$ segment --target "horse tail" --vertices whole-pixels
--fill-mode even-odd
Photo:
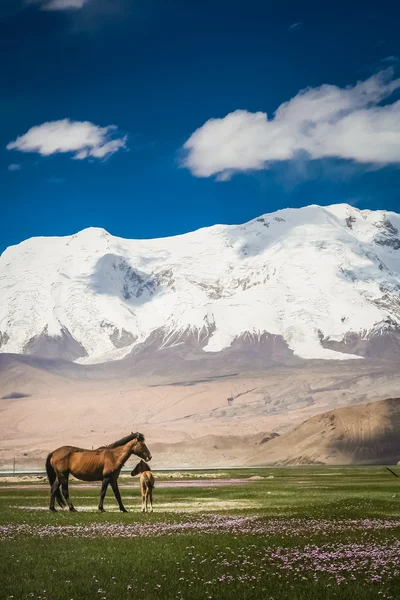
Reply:
[[[50,486],[51,488],[56,478],[56,473],[51,463],[51,460],[53,453],[51,453],[47,456],[46,463],[46,470]],[[66,503],[63,498],[60,490],[58,487],[58,489],[55,496],[58,503],[62,508],[66,506]]]
[[[154,479],[153,477],[149,477],[147,472],[146,472],[142,474],[143,476],[140,481],[141,481],[141,486],[142,484],[144,490],[148,489],[149,491],[153,489],[154,487]]]

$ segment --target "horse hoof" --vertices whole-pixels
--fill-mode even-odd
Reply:
[[[124,508],[119,510],[124,513],[128,513],[128,510]]]
[[[69,508],[70,512],[78,512],[76,508],[72,507]]]
[[[48,509],[52,512],[57,512],[57,509],[55,507],[51,507]]]
[[[103,513],[106,512],[104,508],[99,508],[99,510],[98,508],[99,512]]]

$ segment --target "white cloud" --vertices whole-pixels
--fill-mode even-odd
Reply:
[[[82,8],[89,0],[24,0],[28,4],[40,4],[41,10],[53,11],[64,10],[78,10]]]
[[[379,166],[400,163],[400,101],[383,105],[379,104],[400,87],[400,79],[393,80],[393,71],[389,69],[351,87],[341,88],[331,85],[305,89],[289,101],[280,105],[271,120],[264,112],[251,113],[245,110],[237,110],[223,118],[211,119],[191,135],[184,146],[185,156],[183,163],[196,177],[208,177],[216,174],[219,179],[228,179],[234,172],[267,169],[270,162],[294,160],[299,153],[306,153],[309,159],[340,158]]]
[[[292,23],[288,28],[289,31],[292,31],[296,30],[301,29],[303,25],[302,21],[300,21],[298,22]]]
[[[99,127],[89,122],[76,122],[65,119],[60,121],[47,122],[41,125],[33,127],[26,133],[7,145],[7,150],[18,150],[22,152],[36,152],[44,156],[60,153],[73,153],[75,159],[81,160],[89,157],[104,158],[126,147],[127,137],[117,138],[112,138],[117,126]]]
[[[8,166],[8,170],[12,172],[19,171],[21,169],[21,165],[13,163]]]
[[[389,63],[396,64],[400,62],[400,61],[399,57],[394,55],[390,55],[392,56],[388,56],[380,60],[382,61],[379,61],[385,63]]]
[[[59,10],[78,9],[82,8],[86,2],[86,0],[51,0],[50,2],[46,2],[44,5],[45,10]]]

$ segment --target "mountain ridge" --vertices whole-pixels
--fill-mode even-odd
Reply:
[[[155,353],[167,348],[180,348],[182,352],[217,353],[237,345],[254,344],[266,357],[283,362],[298,359],[356,360],[363,357],[396,359],[400,353],[400,215],[386,211],[362,211],[345,204],[324,207],[313,205],[299,209],[285,209],[258,217],[242,225],[217,225],[173,237],[150,240],[127,240],[112,236],[100,228],[87,228],[72,236],[31,238],[5,250],[0,258],[0,353],[22,353],[70,360],[85,364],[134,359],[144,354]]]

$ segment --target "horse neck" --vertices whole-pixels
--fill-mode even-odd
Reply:
[[[133,452],[134,446],[136,442],[137,441],[132,441],[125,444],[126,445],[120,447],[113,450],[114,451],[120,465],[122,467],[129,458]]]

